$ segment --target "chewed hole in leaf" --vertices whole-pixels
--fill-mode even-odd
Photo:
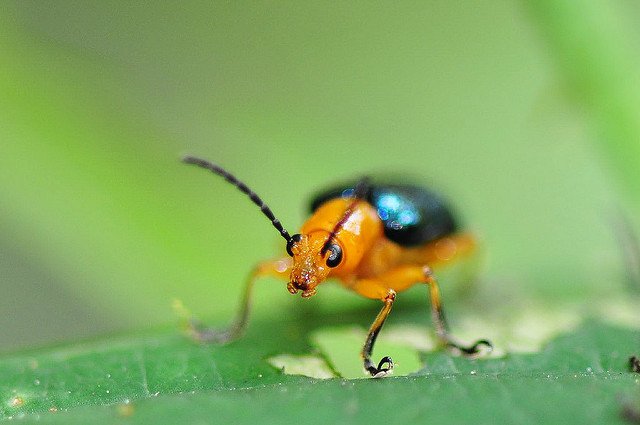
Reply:
[[[324,359],[319,356],[313,355],[301,355],[281,354],[267,359],[267,362],[273,366],[283,371],[283,373],[290,375],[299,375],[306,376],[318,379],[329,379],[337,376]]]

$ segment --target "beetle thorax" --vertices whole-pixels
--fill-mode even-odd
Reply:
[[[299,291],[302,291],[302,297],[310,297],[316,293],[316,286],[324,281],[329,273],[330,269],[326,264],[326,258],[328,254],[321,252],[328,236],[327,232],[315,232],[309,235],[302,235],[300,241],[296,243],[292,249],[293,257],[293,266],[288,285],[288,289],[290,293],[295,294]]]

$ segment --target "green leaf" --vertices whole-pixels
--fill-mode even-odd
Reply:
[[[474,423],[594,423],[621,423],[620,412],[626,402],[640,402],[640,376],[629,371],[628,357],[640,349],[640,332],[590,320],[576,330],[552,340],[541,352],[532,354],[510,354],[500,358],[470,359],[439,351],[424,353],[422,358],[426,366],[412,376],[349,380],[338,378],[322,380],[285,375],[267,363],[266,358],[283,351],[303,353],[313,351],[291,326],[256,325],[246,338],[227,346],[203,346],[195,344],[173,331],[161,331],[147,335],[116,338],[20,354],[0,359],[0,392],[3,402],[0,412],[3,418],[22,418],[25,422],[54,423],[112,423],[117,416],[124,416],[132,423],[261,423],[294,423],[302,418],[309,423],[413,423],[427,420],[431,423],[469,422],[473,418]],[[275,332],[273,338],[260,338],[268,328]]]

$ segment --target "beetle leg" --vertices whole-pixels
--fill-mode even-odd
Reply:
[[[371,355],[377,336],[390,312],[395,298],[396,292],[390,289],[383,301],[384,305],[376,317],[370,328],[364,345],[361,352],[361,356],[363,360],[364,367],[370,374],[373,378],[384,377],[392,371],[394,365],[391,357],[386,356],[382,358],[376,367],[371,360]]]
[[[450,336],[442,307],[440,292],[438,284],[430,267],[424,265],[423,270],[424,276],[429,288],[431,303],[432,320],[438,337],[446,346],[454,348],[465,354],[470,355],[478,353],[483,345],[491,349],[492,345],[488,340],[484,339],[479,340],[470,346],[464,346],[457,343]]]
[[[252,295],[254,284],[257,278],[271,275],[286,279],[293,263],[289,257],[280,259],[262,262],[255,267],[247,278],[243,295],[238,313],[236,317],[231,324],[224,328],[209,328],[197,319],[193,317],[188,318],[186,325],[187,331],[193,340],[202,343],[226,344],[238,338],[243,334],[249,319],[252,301]]]
[[[348,288],[365,297],[382,301],[384,304],[382,308],[371,325],[361,352],[361,357],[366,371],[376,378],[385,376],[390,373],[394,365],[392,359],[387,356],[383,357],[376,367],[371,360],[371,356],[376,339],[390,312],[396,295],[396,291],[385,284],[383,280],[373,279],[358,279],[351,281],[343,281],[342,283]],[[384,367],[385,363],[388,366]]]

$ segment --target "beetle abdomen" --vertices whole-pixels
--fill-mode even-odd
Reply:
[[[404,184],[370,184],[365,197],[366,201],[376,208],[379,217],[383,223],[385,235],[388,239],[403,246],[414,246],[424,244],[438,239],[455,232],[457,227],[453,214],[440,196],[422,187]],[[312,212],[329,199],[352,196],[355,184],[338,186],[322,192],[313,199],[311,205]]]

